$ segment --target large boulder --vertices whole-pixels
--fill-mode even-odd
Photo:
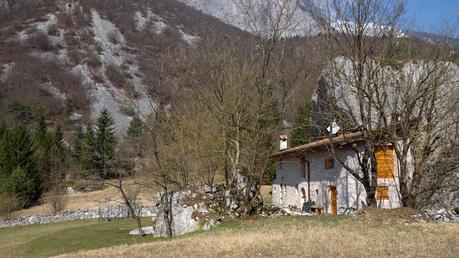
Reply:
[[[238,218],[250,214],[260,214],[263,208],[263,203],[258,191],[256,184],[250,182],[249,178],[239,174],[235,176],[232,185],[231,190],[227,190],[223,185],[195,187],[187,190],[168,193],[167,198],[169,205],[168,209],[170,212],[169,217],[171,222],[172,232],[173,236],[200,230],[207,230],[219,223],[224,217]],[[156,236],[167,236],[167,229],[164,217],[163,199],[165,196],[163,192],[157,195],[157,212],[155,220],[154,230]]]
[[[216,225],[220,222],[219,216],[217,211],[211,208],[213,204],[202,187],[201,189],[197,189],[168,193],[169,208],[170,212],[169,217],[171,221],[172,233],[174,236],[196,231],[199,230],[207,230]],[[156,236],[163,237],[167,236],[167,229],[164,217],[163,201],[164,193],[160,193],[157,197],[157,204],[158,212],[155,219],[154,228],[154,233]]]

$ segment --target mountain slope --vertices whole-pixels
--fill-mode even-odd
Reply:
[[[49,119],[55,121],[62,120],[66,103],[71,102],[74,108],[72,118],[77,125],[81,119],[87,122],[93,120],[104,107],[108,108],[115,120],[118,134],[123,134],[134,112],[138,110],[145,115],[151,112],[152,106],[147,97],[150,86],[157,84],[159,69],[155,64],[155,58],[166,48],[190,48],[202,40],[223,38],[227,40],[242,41],[251,36],[246,33],[175,1],[163,0],[152,1],[140,0],[131,1],[115,0],[82,0],[78,1],[40,0],[24,0],[12,1],[0,0],[0,107],[3,111],[14,102],[26,105],[36,105],[46,107]],[[127,103],[136,103],[133,107]]]

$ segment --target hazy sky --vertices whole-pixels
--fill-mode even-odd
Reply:
[[[459,17],[459,0],[407,0],[407,16],[410,20],[414,19],[417,28],[415,29],[419,30],[431,32],[435,32],[437,27],[441,25],[442,21],[446,19],[452,19],[452,17]]]

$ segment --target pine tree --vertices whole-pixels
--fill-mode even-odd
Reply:
[[[104,108],[97,119],[96,124],[96,130],[95,134],[96,138],[96,149],[95,147],[96,155],[96,167],[103,177],[111,177],[108,167],[108,162],[112,160],[115,154],[115,150],[117,142],[114,131],[114,123],[113,119],[109,113],[107,109]]]
[[[2,186],[2,182],[5,182],[6,178],[7,178],[11,169],[9,161],[10,159],[9,154],[10,156],[10,151],[11,149],[9,145],[8,136],[9,131],[5,124],[2,123],[2,126],[0,126],[0,193]]]
[[[78,126],[76,130],[76,132],[74,136],[72,150],[72,155],[75,160],[81,165],[82,160],[83,156],[84,148],[84,141],[85,135],[81,126]]]
[[[34,155],[39,171],[42,175],[46,182],[48,181],[51,170],[51,155],[50,150],[51,152],[52,143],[51,138],[48,132],[46,123],[45,118],[43,114],[39,114],[37,118],[37,125],[35,131],[33,135]]]
[[[94,171],[96,168],[96,150],[95,152],[96,145],[96,141],[94,131],[91,126],[87,126],[86,133],[84,134],[82,150],[81,158],[80,163],[82,168],[85,172],[86,176],[92,175]]]
[[[294,128],[292,134],[292,145],[295,146],[301,145],[310,142],[311,132],[311,120],[310,116],[311,112],[311,103],[310,101],[306,101],[305,103],[298,108],[295,120],[295,123]]]
[[[63,134],[61,125],[57,125],[55,131],[50,135],[52,145],[51,150],[53,156],[56,162],[63,163],[65,162],[66,156],[66,150],[64,146]]]
[[[0,156],[0,167],[2,171],[2,182],[0,186],[0,193],[3,192],[17,196],[22,202],[26,206],[32,201],[39,197],[42,179],[38,171],[39,171],[34,158],[34,144],[25,126],[19,125],[5,132],[2,141],[2,146],[7,146],[2,148]]]
[[[72,102],[72,100],[67,98],[66,100],[65,98],[64,105],[64,114],[67,118],[71,115],[73,114],[74,110],[74,106]]]
[[[53,194],[59,194],[62,189],[63,189],[65,176],[66,167],[68,167],[67,160],[67,151],[64,145],[63,133],[61,125],[58,124],[55,129],[53,133],[50,134],[51,141],[52,145],[50,152],[51,152],[51,169],[49,177],[49,189]]]
[[[139,117],[135,116],[131,121],[128,128],[127,133],[128,137],[132,139],[139,140],[143,133],[143,127],[142,122]]]
[[[3,136],[7,129],[7,126],[4,120],[1,120],[0,123],[0,140],[2,136],[3,138]]]
[[[43,142],[48,141],[47,137],[48,135],[47,131],[47,127],[45,118],[43,114],[39,114],[37,118],[37,127],[34,134],[34,140],[36,145],[40,145]]]
[[[138,157],[142,156],[142,147],[141,143],[143,132],[143,125],[141,120],[136,116],[135,116],[131,121],[127,131],[127,143],[132,146],[131,147],[132,153],[130,154],[134,157]]]

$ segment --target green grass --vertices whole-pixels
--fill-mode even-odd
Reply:
[[[133,244],[161,240],[153,237],[146,237],[140,238],[136,236],[129,236],[128,232],[136,227],[134,220],[123,219],[125,220],[116,220],[109,222],[94,220],[86,220],[47,224],[22,226],[0,229],[0,257],[47,257],[67,253],[71,253],[84,250],[91,250],[120,245],[125,244]],[[293,218],[283,218],[275,220],[251,221],[246,221],[238,223],[225,223],[219,226],[210,232],[201,231],[177,237],[178,239],[190,237],[197,235],[214,234],[223,231],[229,231],[242,233],[248,231],[252,231],[256,228],[258,229],[269,228],[280,224],[284,227],[296,225],[306,225],[311,222],[331,226],[335,225],[341,221],[347,220],[350,218],[336,217]],[[151,219],[144,219],[143,223],[147,226],[151,225]]]
[[[251,257],[260,255],[278,257],[288,253],[293,257],[302,256],[306,253],[312,256],[366,257],[370,256],[453,257],[459,252],[459,225],[444,225],[432,223],[422,224],[410,224],[398,223],[404,211],[369,211],[366,216],[356,218],[335,216],[293,217],[282,217],[271,219],[248,220],[240,222],[224,223],[209,231],[200,231],[176,237],[172,239],[160,239],[149,236],[142,238],[127,235],[135,226],[135,222],[131,220],[116,220],[109,223],[95,220],[78,221],[41,225],[34,225],[0,229],[0,257],[45,257],[68,253],[67,257],[95,256],[100,257],[173,257],[192,256],[201,257],[232,256]],[[151,219],[144,219],[145,226],[151,225]],[[147,246],[140,244],[147,242]]]
[[[50,224],[21,226],[17,227],[0,229],[0,257],[45,257],[82,250],[89,250],[123,244],[133,244],[156,240],[151,237],[140,238],[135,236],[130,236],[128,232],[136,227],[134,220],[123,219],[125,220],[115,220],[111,222],[92,220],[76,221]],[[145,219],[144,224],[148,226],[152,223],[150,219]]]

